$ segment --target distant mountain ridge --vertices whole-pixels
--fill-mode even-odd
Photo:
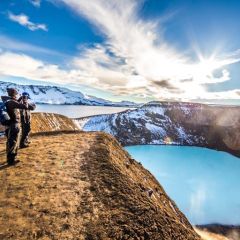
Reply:
[[[21,93],[25,91],[29,93],[31,97],[36,103],[47,104],[61,104],[78,105],[101,106],[115,106],[130,107],[134,107],[138,104],[129,101],[115,102],[92,96],[86,95],[78,91],[73,91],[69,89],[62,87],[52,86],[30,85],[22,85],[8,82],[4,82],[0,81],[0,95],[6,95],[6,89],[10,87],[16,88]]]

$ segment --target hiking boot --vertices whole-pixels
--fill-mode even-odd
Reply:
[[[20,162],[20,160],[16,160],[12,161],[7,161],[9,166],[13,166]]]
[[[9,154],[7,157],[7,161],[8,165],[14,165],[16,160],[16,154]]]
[[[27,144],[21,144],[19,147],[20,149],[29,147],[29,145]]]

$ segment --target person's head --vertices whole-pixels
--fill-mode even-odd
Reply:
[[[9,96],[12,98],[16,99],[18,94],[17,90],[13,88],[7,88],[8,97]]]
[[[30,97],[29,93],[25,92],[22,93],[22,98],[24,102],[25,102],[29,101],[27,100],[31,98]]]

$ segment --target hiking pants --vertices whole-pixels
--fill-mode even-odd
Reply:
[[[21,126],[22,127],[21,136],[20,146],[23,145],[27,145],[29,142],[29,135],[31,130],[31,126],[30,122],[28,123],[22,123]]]
[[[21,132],[20,125],[19,123],[11,123],[9,127],[6,132],[7,138],[7,144],[6,149],[7,157],[7,161],[11,163],[12,162],[14,162],[16,155],[17,157],[17,152],[19,147],[20,133]]]

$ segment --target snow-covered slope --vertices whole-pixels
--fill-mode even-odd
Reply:
[[[80,92],[70,90],[66,88],[59,87],[53,86],[48,86],[26,85],[20,85],[12,83],[0,82],[0,96],[6,95],[6,89],[10,87],[16,88],[21,93],[25,91],[29,93],[32,98],[36,103],[55,104],[77,104],[82,105],[105,106],[127,106],[133,107],[137,105],[132,102],[124,102],[126,101],[118,102],[113,102],[92,96],[85,95]]]
[[[187,145],[202,146],[227,151],[240,156],[240,138],[239,134],[240,128],[240,107],[232,106],[216,106],[192,103],[181,103],[164,102],[160,103],[150,103],[145,105],[140,108],[133,110],[128,110],[117,114],[103,115],[77,120],[81,128],[86,131],[103,131],[113,135],[124,145],[147,144],[172,144]]]

